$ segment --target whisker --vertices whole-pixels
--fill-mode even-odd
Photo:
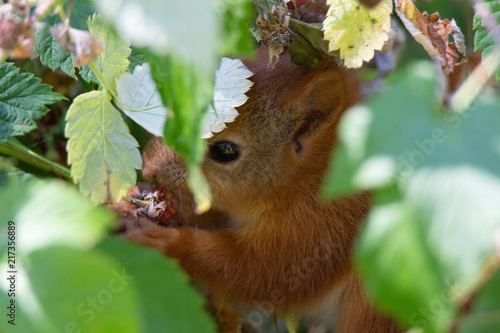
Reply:
[[[186,182],[186,172],[185,172],[171,182],[165,185],[163,185],[167,190],[168,191],[173,191],[180,187],[180,186]],[[175,187],[170,188],[171,185],[176,185]],[[177,185],[176,184],[176,183],[180,182]],[[179,182],[180,179],[182,181]]]
[[[182,197],[181,188],[179,185],[178,190],[179,206],[179,220],[182,221],[182,210],[183,212],[182,205]]]

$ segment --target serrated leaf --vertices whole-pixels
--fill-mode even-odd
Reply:
[[[129,57],[130,64],[128,68],[128,71],[132,74],[137,66],[139,66],[143,65],[143,63],[147,61],[145,55],[140,51],[134,48],[133,48],[131,53]]]
[[[66,50],[70,52],[76,56],[76,65],[80,67],[87,64],[95,59],[102,50],[102,45],[98,40],[87,31],[78,29],[74,29],[63,23],[50,29],[53,35],[62,46]]]
[[[100,16],[94,15],[89,21],[89,30],[91,34],[103,43],[104,49],[99,55],[96,60],[92,62],[96,67],[100,74],[107,88],[116,91],[115,80],[125,73],[130,63],[128,58],[131,53],[130,44],[112,30],[112,29],[105,26]],[[90,76],[86,78],[92,79]]]
[[[81,191],[86,195],[91,195],[92,201],[99,203],[118,200],[127,193],[127,189],[136,184],[136,169],[140,168],[142,164],[137,141],[131,136],[125,123],[119,112],[114,108],[108,96],[103,91],[94,91],[77,96],[67,113],[65,135],[69,139],[67,147],[68,153],[68,163],[72,165],[72,176],[76,183],[79,183]]]
[[[248,98],[245,94],[254,83],[247,79],[254,74],[238,59],[222,58],[220,66],[216,73],[213,102],[214,108],[210,106],[204,123],[202,129],[202,138],[210,138],[215,133],[222,131],[226,126],[225,124],[233,121],[238,114],[235,108],[245,103]]]
[[[387,41],[391,23],[392,0],[383,0],[372,8],[368,8],[360,4],[358,0],[328,0],[327,2],[330,6],[326,18],[323,23],[324,38],[329,42],[329,51],[333,51],[340,50],[340,58],[343,59],[346,66],[352,68],[361,67],[363,61],[368,61],[373,58],[375,50],[381,50],[385,41]]]
[[[157,91],[156,84],[152,78],[149,64],[146,63],[141,66],[137,66],[132,74],[127,72],[122,75],[116,81],[118,103],[124,107],[122,111],[149,132],[157,136],[163,136],[164,127],[167,114],[167,110],[163,105],[159,92]]]
[[[39,119],[50,110],[45,106],[65,99],[65,97],[53,91],[51,85],[41,84],[41,80],[28,73],[19,73],[19,69],[11,63],[0,63],[0,142],[4,141],[10,136],[17,136],[28,132],[36,128],[35,120]]]
[[[61,45],[56,40],[50,31],[50,28],[56,26],[61,20],[55,16],[49,16],[44,19],[44,23],[43,27],[36,30],[34,50],[39,56],[42,64],[54,70],[60,67],[65,73],[72,77],[75,77],[74,68],[76,66],[75,57],[69,52],[65,51]]]
[[[482,12],[482,17],[475,13],[473,27],[476,31],[474,37],[474,47],[475,51],[482,51],[482,57],[483,61],[498,45],[495,42],[493,35],[497,31],[490,31],[493,29],[497,29],[498,22],[500,22],[500,3],[495,0],[485,0],[476,4],[476,11],[481,8]],[[500,66],[498,66],[495,72],[496,80],[500,82]]]
[[[117,239],[108,239],[97,248],[122,264],[129,275],[133,277],[139,299],[139,303],[144,332],[215,332],[215,325],[205,309],[204,300],[200,295],[191,285],[188,277],[173,260],[164,256],[157,251]]]
[[[37,29],[36,28],[34,49],[35,53],[39,54],[41,63],[54,70],[59,67],[68,75],[75,78],[74,69],[76,65],[74,56],[72,56],[70,52],[65,51],[50,32],[50,28],[56,26],[61,23],[61,18],[57,15],[53,16],[47,16],[43,21],[43,26]],[[88,19],[94,12],[91,0],[79,0],[74,2],[73,3],[70,18],[70,23],[71,27],[84,30],[88,29],[87,23]]]

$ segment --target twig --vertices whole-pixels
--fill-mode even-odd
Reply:
[[[451,99],[450,105],[452,109],[457,112],[462,112],[466,110],[476,98],[486,85],[490,78],[494,73],[495,69],[500,65],[500,46],[490,52],[477,66],[456,92]]]
[[[0,153],[14,157],[18,158],[20,160],[36,167],[40,169],[52,172],[69,180],[72,180],[70,170],[64,166],[57,163],[49,160],[42,156],[34,152],[14,139],[10,138],[4,142],[0,143]]]

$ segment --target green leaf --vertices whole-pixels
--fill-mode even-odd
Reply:
[[[206,314],[204,300],[200,295],[190,284],[188,277],[173,260],[162,255],[157,251],[116,239],[108,239],[100,245],[98,249],[110,256],[123,265],[129,275],[134,277],[133,281],[139,297],[139,312],[142,318],[143,332],[216,332],[214,323],[210,316]]]
[[[389,185],[398,178],[403,179],[412,171],[419,161],[414,159],[420,156],[417,152],[419,148],[416,142],[424,137],[431,136],[437,124],[433,121],[437,120],[438,113],[434,96],[434,75],[435,69],[430,64],[422,62],[413,65],[391,77],[392,84],[381,94],[375,96],[364,105],[356,106],[345,114],[339,128],[340,144],[337,150],[324,187],[325,193],[331,196],[339,196],[348,194],[358,190],[364,190]]]
[[[10,136],[17,136],[28,132],[36,128],[35,120],[39,119],[50,110],[44,105],[52,104],[65,99],[65,97],[51,90],[51,86],[45,84],[41,84],[41,80],[28,73],[19,73],[19,69],[11,63],[0,63],[0,142],[4,141]]]
[[[19,302],[15,299],[15,316],[13,312],[11,317],[11,310],[6,307],[12,307],[11,302],[13,298],[8,296],[8,292],[3,289],[0,289],[0,301],[2,305],[5,304],[5,315],[4,320],[0,321],[0,331],[6,333],[31,332],[40,332],[36,328],[31,321],[30,316],[19,306]],[[11,276],[7,274],[6,279]],[[12,324],[8,322],[12,320]],[[6,282],[10,282],[7,279]]]
[[[207,107],[212,101],[212,95],[215,73],[205,71],[193,64],[188,64],[172,54],[168,56],[160,57],[153,55],[149,56],[153,77],[159,85],[159,91],[167,109],[174,111],[168,114],[164,132],[165,141],[169,146],[174,147],[176,151],[183,155],[189,163],[200,164],[203,158],[204,144],[200,138],[201,128],[201,120],[207,111]]]
[[[131,53],[131,50],[128,43],[124,39],[111,29],[105,26],[100,17],[101,16],[95,15],[89,20],[89,29],[90,33],[104,44],[104,49],[92,63],[95,67],[91,69],[99,72],[95,73],[107,88],[116,93],[115,79],[119,78],[122,74],[126,72],[130,62],[128,58]],[[94,79],[88,74],[84,76],[83,71],[81,76],[87,78],[89,81]]]
[[[319,65],[321,61],[321,53],[315,49],[308,43],[304,40],[298,38],[290,44],[289,51],[290,56],[293,63],[299,66],[306,67],[304,68],[312,69]]]
[[[70,18],[70,26],[75,29],[88,30],[88,21],[95,12],[95,8],[92,0],[78,0],[73,2]],[[66,0],[65,9],[69,1]]]
[[[328,41],[324,40],[321,25],[319,27],[315,24],[306,23],[296,19],[290,19],[290,25],[296,35],[293,42],[290,45],[289,52],[293,63],[308,68],[315,68],[325,56],[339,57],[339,51],[331,52],[329,50]]]
[[[472,311],[465,316],[459,331],[461,333],[496,333],[500,331],[500,271],[497,271],[482,289],[476,297]]]
[[[89,202],[83,199],[81,195],[76,189],[61,181],[43,182],[39,181],[23,182],[21,187],[19,181],[10,181],[0,192],[0,220],[5,221],[14,221],[17,226],[17,239],[23,244],[17,248],[16,253],[20,255],[26,255],[37,249],[49,246],[58,245],[71,246],[78,249],[87,249],[98,242],[111,224],[111,214],[100,207],[95,207]],[[1,233],[6,232],[7,224],[3,222]]]
[[[127,274],[122,267],[109,258],[95,251],[79,250],[69,247],[47,247],[31,254],[25,260],[30,263],[26,270],[26,276],[31,286],[32,295],[40,306],[34,317],[40,320],[39,327],[45,332],[59,332],[79,329],[84,332],[127,332],[134,333],[139,331],[139,318],[137,306],[137,294],[132,285],[134,277]],[[28,307],[28,301],[23,304]]]
[[[167,110],[163,105],[162,100],[151,74],[150,65],[146,63],[141,66],[136,67],[135,71],[131,74],[127,72],[123,74],[116,80],[117,94],[117,103],[124,113],[149,132],[157,136],[163,135],[165,121],[167,116]]]
[[[173,52],[186,63],[193,64],[205,70],[211,71],[215,69],[220,41],[220,16],[215,3],[211,1],[188,0],[184,1],[169,0],[165,1],[151,1],[129,0],[118,1],[112,0],[94,0],[95,5],[106,19],[113,23],[119,32],[127,36],[134,46],[148,48],[154,53],[160,56]]]
[[[252,6],[252,2],[248,0],[219,0],[220,11],[222,12],[222,35],[220,39],[222,44],[221,49],[221,54],[226,55],[242,55],[249,56],[252,54],[255,47],[255,39],[251,33],[251,29],[255,15]]]
[[[43,26],[37,29],[36,30],[35,37],[34,52],[39,54],[41,63],[54,70],[60,67],[65,73],[74,78],[75,78],[74,69],[76,66],[75,57],[69,52],[64,50],[60,44],[56,40],[50,32],[50,28],[62,23],[59,16],[47,16],[43,21]],[[94,11],[91,0],[79,0],[73,2],[73,4],[70,19],[70,24],[73,28],[85,30],[88,30],[87,23],[88,18],[94,13]]]
[[[356,253],[356,259],[359,269],[367,277],[368,290],[372,297],[377,300],[377,305],[394,315],[401,322],[406,326],[416,326],[424,328],[426,332],[445,332],[452,321],[455,310],[449,293],[452,285],[441,272],[439,264],[428,243],[425,227],[418,209],[411,201],[400,198],[395,191],[377,191],[375,206],[370,213],[368,220],[360,238]]]
[[[324,40],[322,31],[321,27],[294,19],[290,19],[290,24],[294,31],[305,40],[306,40],[308,44],[316,50],[320,50],[327,54],[331,56],[338,56],[338,52],[329,52],[328,41]]]
[[[482,21],[480,16],[476,14],[473,21],[473,29],[476,30],[474,37],[474,47],[475,51],[482,51],[482,60],[495,49],[500,45],[495,44],[493,33],[487,29],[485,25]],[[481,5],[487,5],[491,13],[487,18],[493,22],[500,22],[500,3],[495,0],[486,0],[481,2]],[[496,80],[500,82],[500,65],[495,72]]]
[[[18,181],[21,183],[30,179],[34,178],[34,176],[19,169],[14,166],[13,161],[5,157],[0,157],[0,186],[4,186],[10,181]]]
[[[65,134],[69,139],[67,147],[68,153],[68,163],[72,165],[72,176],[76,183],[80,184],[81,191],[86,195],[90,194],[93,202],[98,203],[118,200],[127,193],[127,189],[136,184],[136,169],[141,168],[141,158],[137,147],[139,143],[131,136],[125,123],[119,112],[112,105],[108,95],[101,91],[94,91],[80,95],[76,98],[68,111],[66,118],[67,122]]]
[[[183,156],[187,163],[189,170],[197,170],[203,159],[205,148],[205,144],[201,137],[201,126],[207,110],[207,105],[213,101],[214,72],[208,72],[193,64],[188,64],[172,54],[168,56],[159,57],[154,55],[149,56],[153,77],[159,85],[159,91],[167,109],[173,111],[168,113],[164,131],[165,142]],[[188,175],[188,183],[193,191],[199,210],[210,206],[208,200],[208,196],[206,182],[201,174],[194,175],[191,171]]]
[[[0,257],[7,258],[7,245],[15,248],[15,263],[12,269],[16,278],[15,295],[7,296],[3,287],[0,293],[1,304],[8,304],[12,298],[16,303],[16,325],[12,326],[3,319],[0,325],[1,332],[75,332],[79,330],[83,332],[139,332],[139,319],[138,298],[133,278],[117,262],[92,248],[108,231],[112,221],[111,214],[102,207],[96,207],[87,200],[72,186],[65,182],[52,180],[52,181],[32,181],[23,183],[11,182],[0,190],[0,218],[3,222],[0,226],[0,235],[6,240],[9,231],[16,233],[7,241],[15,243],[0,242]],[[14,221],[10,225],[6,221]]]
[[[137,48],[132,48],[132,51],[129,57],[130,64],[128,68],[128,72],[132,74],[137,66],[141,66],[145,61],[146,63],[146,57],[142,52],[142,51],[135,49]]]
[[[75,77],[74,68],[76,65],[75,56],[69,52],[64,50],[62,46],[56,40],[50,32],[50,28],[59,24],[60,20],[58,16],[48,16],[43,21],[44,25],[40,28],[36,30],[35,37],[34,52],[38,54],[42,64],[54,70],[60,67],[65,73],[72,77]]]
[[[438,110],[434,95],[433,65],[424,63],[417,63],[393,77],[387,89],[367,102],[348,111],[341,122],[339,132],[340,145],[335,154],[325,190],[328,194],[343,195],[356,190],[373,190],[378,203],[369,219],[374,225],[363,232],[358,259],[361,266],[371,267],[364,270],[372,288],[384,288],[373,291],[379,301],[408,323],[411,308],[418,314],[420,307],[429,308],[431,298],[441,299],[443,290],[438,291],[439,285],[429,283],[435,276],[453,288],[460,287],[459,295],[466,292],[478,275],[486,261],[495,251],[494,233],[500,226],[500,166],[500,116],[498,112],[500,101],[485,98],[461,114]],[[406,280],[404,272],[413,271],[411,259],[396,266],[400,272],[387,273],[388,267],[374,268],[388,261],[386,256],[395,250],[392,243],[400,243],[398,233],[415,233],[416,240],[408,240],[398,250],[397,256],[409,258],[416,255],[421,256],[420,273],[415,272],[414,276],[429,286],[428,293],[414,287],[417,280]],[[392,200],[400,212],[391,218],[376,216],[378,210],[382,209],[380,198],[390,188],[399,199]],[[429,315],[425,321],[432,331],[441,330],[449,320],[449,308],[442,317],[432,319]],[[408,290],[414,296],[406,295],[416,301],[402,306],[401,299],[390,290],[391,285]],[[376,283],[386,278],[386,285]],[[371,237],[378,237],[366,244]]]

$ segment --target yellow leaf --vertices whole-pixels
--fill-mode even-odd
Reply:
[[[372,8],[365,7],[357,0],[326,0],[330,6],[326,18],[323,23],[324,38],[329,42],[329,51],[335,51],[340,49],[340,57],[343,59],[346,66],[352,68],[360,67],[364,61],[368,61],[373,58],[375,50],[380,50],[388,39],[391,21],[392,4],[392,0],[382,0],[379,4]]]

